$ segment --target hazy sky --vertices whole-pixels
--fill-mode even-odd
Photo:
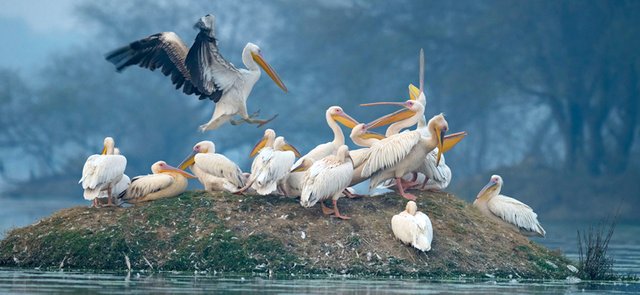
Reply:
[[[18,1],[0,0],[0,37],[4,41],[0,49],[0,67],[7,67],[20,69],[22,73],[26,73],[33,69],[37,69],[49,53],[64,50],[84,40],[91,30],[85,26],[79,25],[78,19],[74,17],[73,7],[84,0],[57,0],[53,1],[39,0],[22,0]]]

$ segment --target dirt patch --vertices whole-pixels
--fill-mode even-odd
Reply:
[[[552,252],[503,226],[485,218],[473,207],[450,194],[425,192],[419,196],[418,207],[430,216],[434,227],[434,239],[431,252],[423,253],[394,239],[390,226],[391,217],[404,209],[405,200],[394,194],[356,199],[339,199],[341,213],[354,218],[346,221],[323,216],[318,205],[310,209],[301,208],[297,199],[274,196],[239,196],[221,193],[213,194],[202,191],[191,191],[174,198],[139,205],[129,208],[98,209],[79,207],[62,210],[33,225],[11,231],[0,244],[0,266],[119,270],[126,269],[125,255],[134,269],[175,270],[202,270],[222,272],[257,272],[307,274],[335,273],[361,275],[404,275],[440,278],[461,275],[476,277],[493,276],[523,278],[563,278],[569,275],[566,265],[571,262],[558,253]]]

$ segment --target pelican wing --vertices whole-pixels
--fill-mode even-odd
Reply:
[[[368,148],[359,148],[361,149],[351,150],[350,149],[349,154],[353,162],[353,167],[358,167],[365,163],[365,161],[369,159],[370,149]]]
[[[505,221],[516,226],[517,227],[526,231],[537,232],[544,237],[544,230],[539,223],[537,219],[537,214],[527,205],[513,198],[501,195],[498,195],[490,200],[487,205],[489,210],[495,215]]]
[[[371,146],[370,151],[369,160],[366,162],[362,172],[362,177],[368,177],[379,171],[387,169],[394,166],[407,156],[416,144],[420,141],[421,137],[420,133],[416,132],[404,132],[386,138]]]
[[[110,183],[114,183],[120,180],[126,167],[126,157],[119,155],[92,155],[87,160],[83,168],[82,178],[78,181],[82,184],[83,189],[95,189],[101,186],[107,185]]]
[[[414,218],[416,226],[415,228],[415,232],[413,236],[413,246],[423,251],[429,251],[431,248],[431,243],[433,239],[433,230],[431,222],[428,216],[419,211],[415,214]]]
[[[308,195],[309,205],[313,205],[318,201],[322,199],[331,197],[335,194],[345,189],[349,184],[351,180],[353,172],[353,167],[351,161],[347,161],[342,163],[334,158],[334,156],[329,156],[313,163],[313,164],[305,174],[302,195],[304,197]]]
[[[244,187],[244,178],[241,169],[233,162],[223,155],[219,154],[205,153],[196,154],[194,165],[206,173],[214,176],[227,179],[230,182],[237,187]]]
[[[161,72],[166,76],[171,75],[172,82],[178,90],[181,86],[185,94],[193,94],[200,95],[200,92],[192,83],[190,74],[185,63],[188,51],[187,47],[177,34],[173,32],[162,32],[133,42],[126,46],[122,47],[110,52],[106,55],[106,59],[115,65],[118,72],[119,72],[132,65],[138,65],[143,68],[147,68],[153,71],[158,68],[161,68]]]
[[[216,39],[209,36],[205,32],[200,32],[197,36],[193,44],[186,57],[186,63],[191,75],[193,84],[204,94],[211,97],[217,103],[220,99],[222,93],[231,89],[241,76],[240,71],[220,54]]]
[[[446,165],[445,161],[444,156],[441,156],[440,164],[436,166],[436,162],[438,149],[436,148],[426,155],[425,162],[425,167],[427,170],[425,174],[429,176],[429,179],[439,183],[449,182],[448,181],[451,177],[451,172],[450,168]]]
[[[134,177],[131,182],[122,199],[126,201],[127,200],[132,200],[144,197],[152,193],[158,192],[171,186],[175,181],[175,179],[169,175],[160,173],[161,174],[153,174]]]

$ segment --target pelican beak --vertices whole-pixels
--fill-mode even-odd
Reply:
[[[339,114],[331,115],[332,119],[338,122],[351,129],[355,127],[355,126],[360,123],[354,119],[344,112],[342,112]]]
[[[102,150],[101,153],[101,155],[106,155],[107,151],[107,146],[105,145]]]
[[[370,129],[387,125],[403,120],[410,118],[417,113],[405,107],[405,103],[397,102],[379,102],[377,103],[360,104],[362,106],[385,105],[395,105],[402,106],[405,108],[379,118],[367,124],[365,128]]]
[[[365,139],[374,139],[381,140],[385,138],[387,138],[383,135],[375,132],[372,132],[368,131],[358,137]]]
[[[282,150],[287,151],[292,151],[297,158],[301,157],[301,155],[299,151],[293,146],[287,143],[282,147]]]
[[[288,89],[273,69],[264,59],[261,54],[257,53],[251,52],[252,58],[270,77],[285,93],[288,92]]]
[[[199,152],[194,150],[186,159],[181,162],[179,166],[178,166],[180,170],[185,170],[189,167],[193,165],[195,161],[195,157],[198,153]]]
[[[308,170],[312,164],[312,161],[307,158],[305,158],[298,166],[294,167],[290,170],[290,173],[298,172],[302,172]]]
[[[186,177],[187,178],[197,178],[196,176],[192,175],[192,174],[177,168],[167,165],[166,169],[163,169],[159,171],[162,172],[174,172],[182,175]]]
[[[409,84],[408,89],[409,87],[409,96],[411,100],[417,100],[420,94],[420,92],[419,88],[415,87],[413,84]]]
[[[464,132],[459,132],[444,136],[444,140],[442,146],[442,153],[445,153],[452,149],[455,145],[459,143],[467,134],[467,132],[463,131]]]
[[[495,182],[492,180],[484,186],[478,194],[476,198],[480,198],[481,197],[492,188],[496,186],[497,184],[497,182]]]
[[[446,131],[446,129],[436,129],[438,144],[437,143],[438,151],[436,161],[436,166],[438,166],[442,155],[444,153],[443,150],[443,144]]]
[[[267,138],[265,135],[254,147],[251,151],[249,156],[251,158],[255,156],[259,153],[262,148],[264,148],[267,142]]]

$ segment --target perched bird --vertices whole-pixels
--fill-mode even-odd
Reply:
[[[150,167],[153,174],[138,176],[133,178],[131,184],[125,192],[120,197],[121,201],[132,204],[166,198],[174,197],[185,191],[188,184],[187,178],[196,178],[194,175],[169,165],[163,161],[157,161]]]
[[[484,186],[477,196],[473,204],[477,208],[485,215],[491,219],[507,226],[527,236],[537,236],[544,237],[546,232],[537,220],[537,214],[527,205],[511,197],[500,195],[501,188],[504,183],[500,175],[492,175],[489,183]]]
[[[93,202],[91,206],[98,207],[98,198],[102,191],[106,191],[107,201],[107,206],[114,206],[111,197],[113,188],[123,177],[127,161],[125,157],[121,155],[114,155],[115,141],[110,137],[105,137],[103,144],[103,149],[100,155],[93,155],[88,158],[84,165],[80,182],[84,190],[84,198]]]
[[[443,138],[448,128],[448,124],[441,113],[433,117],[428,123],[429,137],[423,137],[418,131],[412,131],[396,134],[376,142],[371,146],[369,158],[362,170],[361,177],[371,177],[370,189],[374,188],[387,179],[395,178],[399,194],[410,200],[415,200],[415,196],[404,191],[404,185],[401,180],[405,174],[417,171],[421,166],[427,154],[437,147],[442,147]],[[423,105],[411,99],[403,103],[384,103],[404,106],[411,115],[408,119],[403,112],[397,112],[380,118],[368,124],[372,127],[378,126],[384,122],[393,122],[399,118],[404,118],[388,127],[391,129],[395,128],[399,130],[414,125],[424,111]],[[436,165],[439,161],[441,148],[436,160]]]
[[[308,160],[302,162],[300,166],[294,168],[294,171],[305,171],[300,203],[304,207],[308,208],[320,201],[322,210],[325,215],[333,214],[334,218],[349,219],[351,218],[340,214],[337,204],[337,200],[341,197],[344,190],[348,187],[352,177],[353,171],[353,163],[349,156],[348,146],[342,145],[338,149],[335,155],[330,155],[312,163]],[[333,205],[333,209],[326,207],[323,201],[328,199],[332,199]]]
[[[111,196],[110,196],[112,200],[116,200],[120,194],[121,194],[127,189],[131,182],[131,181],[128,175],[124,174],[123,174],[121,179],[114,185],[112,189]],[[103,190],[98,197],[99,199],[103,199],[108,197],[107,192]],[[114,155],[121,155],[120,151],[117,147],[115,148],[114,149]]]
[[[395,237],[405,244],[410,244],[414,247],[422,251],[429,251],[431,248],[431,243],[433,239],[433,231],[432,224],[428,216],[422,212],[417,211],[417,204],[413,201],[409,201],[406,206],[406,209],[400,213],[393,216],[391,220],[391,226]]]
[[[245,185],[245,179],[241,170],[237,165],[222,154],[216,154],[215,145],[212,141],[202,141],[193,146],[192,152],[178,167],[184,171],[189,167],[207,191],[221,191],[236,192]]]
[[[361,147],[360,149],[350,150],[349,154],[352,159],[354,166],[354,172],[349,186],[353,186],[362,182],[369,178],[366,177],[362,177],[362,170],[365,165],[364,165],[369,158],[370,152],[370,146],[379,141],[385,138],[385,136],[374,132],[368,131],[366,124],[360,123],[352,128],[350,135],[350,137],[353,143]]]
[[[270,194],[279,188],[286,196],[286,190],[282,185],[289,171],[294,163],[296,156],[300,156],[296,149],[289,145],[282,136],[274,138],[276,133],[271,129],[267,129],[264,136],[251,153],[251,155],[255,154],[256,150],[259,149],[259,153],[253,161],[251,169],[251,175],[244,188],[252,187],[258,194],[263,195]]]
[[[152,70],[160,68],[164,75],[171,75],[171,80],[178,90],[181,86],[184,93],[198,95],[200,99],[209,99],[214,101],[217,105],[210,121],[200,126],[201,131],[216,129],[236,115],[241,116],[245,122],[263,125],[275,118],[275,116],[268,120],[254,119],[255,114],[249,117],[246,106],[246,101],[261,74],[260,66],[283,91],[287,93],[287,88],[277,74],[262,57],[260,48],[251,42],[247,44],[242,53],[242,60],[247,69],[239,69],[225,59],[219,52],[214,25],[215,17],[211,15],[205,15],[193,26],[199,31],[190,50],[175,32],[168,32],[158,33],[133,42],[126,46],[117,49],[107,54],[105,58],[116,66],[117,71],[121,71],[130,65],[135,65]],[[232,121],[236,124],[242,121]]]

